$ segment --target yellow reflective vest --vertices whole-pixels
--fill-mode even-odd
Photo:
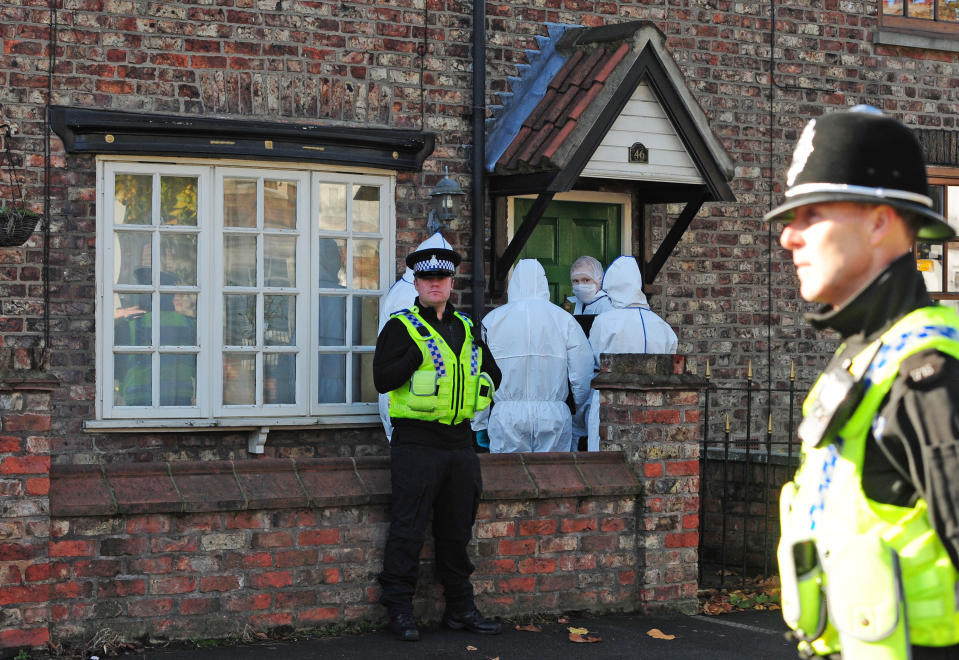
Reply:
[[[841,651],[844,659],[907,660],[910,646],[947,646],[959,643],[959,614],[956,601],[959,576],[929,519],[926,502],[920,499],[912,508],[871,501],[861,489],[865,444],[873,424],[882,424],[876,416],[897,375],[903,359],[930,347],[959,359],[959,316],[952,309],[936,306],[912,311],[844,365],[853,382],[862,383],[858,403],[833,436],[804,438],[802,462],[793,481],[783,487],[780,504],[782,534],[778,554],[782,584],[783,617],[800,639],[800,652],[824,655]],[[804,416],[814,415],[820,398],[835,398],[842,393],[831,389],[828,369],[812,388],[803,406]],[[881,425],[874,432],[881,436]]]
[[[458,356],[441,336],[420,316],[418,308],[414,306],[391,315],[403,323],[413,340],[422,352],[423,360],[408,382],[389,393],[389,417],[416,419],[453,425],[473,417],[475,413],[489,406],[493,395],[493,383],[489,376],[482,372],[482,352],[473,339],[471,318],[459,312],[453,313],[463,324],[465,332],[463,345]]]

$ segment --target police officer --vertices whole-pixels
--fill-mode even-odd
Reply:
[[[814,328],[835,330],[842,338],[841,346],[806,398],[799,433],[802,444],[802,465],[781,493],[781,540],[778,552],[784,617],[797,636],[801,655],[854,659],[959,658],[959,614],[957,610],[959,543],[959,314],[930,300],[912,254],[913,240],[945,240],[955,234],[930,200],[921,148],[908,127],[870,107],[859,106],[811,120],[800,135],[787,176],[786,201],[765,217],[786,222],[779,241],[792,254],[803,299],[824,305],[808,317]]]
[[[502,624],[485,619],[475,607],[470,576],[474,569],[467,552],[482,488],[479,460],[473,449],[470,421],[475,412],[488,406],[502,374],[469,317],[449,304],[455,267],[460,263],[460,256],[451,249],[431,248],[410,253],[405,263],[413,270],[417,298],[411,308],[393,314],[378,336],[373,365],[374,385],[379,392],[388,392],[393,434],[390,448],[392,489],[391,520],[379,582],[383,588],[380,602],[388,608],[391,631],[402,641],[419,640],[412,605],[425,530],[432,510],[436,570],[443,585],[446,607],[442,622],[449,627],[484,634],[500,634]]]

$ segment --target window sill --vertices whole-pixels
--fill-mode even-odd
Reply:
[[[884,25],[873,32],[873,43],[882,45],[953,52],[959,52],[959,40],[954,36],[948,36],[944,34],[932,34],[906,28],[891,28]]]
[[[232,431],[255,429],[265,427],[291,429],[295,428],[338,427],[362,427],[379,425],[381,421],[378,414],[334,415],[294,417],[250,417],[203,419],[141,419],[88,420],[84,422],[84,430],[90,432],[190,431],[199,429]]]

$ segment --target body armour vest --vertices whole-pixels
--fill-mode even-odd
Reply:
[[[403,323],[412,338],[422,352],[423,360],[408,382],[389,393],[389,413],[391,417],[425,420],[453,425],[473,417],[475,413],[489,406],[493,393],[493,384],[488,375],[482,372],[482,352],[473,339],[471,318],[459,312],[453,313],[463,324],[466,335],[458,357],[441,335],[429,326],[419,314],[416,306],[391,315]]]
[[[821,655],[842,651],[843,659],[904,660],[910,657],[909,646],[946,646],[959,643],[959,614],[957,610],[957,572],[929,519],[926,502],[920,499],[913,507],[901,507],[869,500],[861,487],[864,452],[869,433],[881,438],[883,419],[876,416],[906,357],[932,348],[959,359],[959,315],[947,308],[937,306],[918,309],[906,316],[849,361],[826,370],[815,383],[803,405],[804,425],[817,415],[834,419],[814,422],[803,438],[802,462],[794,480],[783,487],[780,502],[782,536],[778,549],[784,618],[800,639],[800,652]],[[853,399],[844,411],[840,400]]]

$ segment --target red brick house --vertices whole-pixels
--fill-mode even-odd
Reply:
[[[936,198],[959,224],[959,25],[952,0],[854,3],[608,2],[515,2],[478,6],[438,2],[50,2],[0,3],[0,124],[4,159],[0,195],[7,206],[23,202],[45,216],[27,242],[0,251],[0,649],[77,641],[107,626],[127,637],[225,636],[243,628],[304,627],[381,617],[374,586],[387,517],[387,444],[378,423],[370,375],[379,299],[401,271],[405,254],[427,236],[429,193],[446,172],[466,191],[464,207],[443,232],[465,257],[456,282],[459,303],[476,314],[500,301],[509,267],[519,257],[537,256],[546,266],[558,300],[568,293],[568,264],[585,251],[607,261],[626,252],[639,258],[653,307],[676,328],[688,373],[733,371],[751,362],[765,383],[787,378],[791,355],[807,380],[833,346],[803,324],[793,273],[761,215],[775,203],[794,139],[807,119],[835,108],[868,102],[914,126],[927,152]],[[613,360],[607,367],[606,451],[595,455],[484,456],[485,499],[476,532],[477,588],[483,608],[495,614],[571,609],[618,610],[695,606],[698,491],[699,380],[692,375],[667,394],[651,394],[674,368]],[[959,299],[959,246],[933,245],[916,254],[930,284],[946,300]],[[420,614],[436,617],[436,593],[424,584]],[[632,412],[655,405],[669,410],[654,423]]]

